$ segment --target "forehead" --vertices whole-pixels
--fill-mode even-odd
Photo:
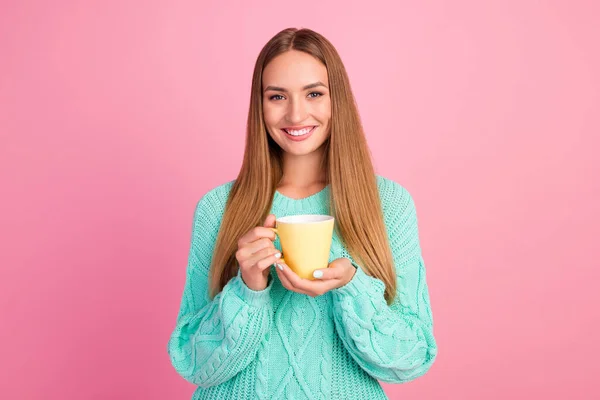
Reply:
[[[328,86],[327,71],[325,65],[316,58],[309,54],[300,51],[292,50],[279,55],[269,62],[263,71],[262,83],[264,87],[272,85],[292,90],[300,90],[303,86],[320,81]]]

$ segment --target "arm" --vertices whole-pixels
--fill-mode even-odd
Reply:
[[[400,186],[392,182],[393,195],[390,203],[383,209],[398,280],[397,294],[392,304],[388,306],[384,298],[385,285],[379,280],[366,275],[360,267],[352,262],[357,268],[355,275],[349,283],[333,291],[335,326],[346,348],[358,364],[373,377],[385,382],[400,383],[414,379],[426,373],[433,363],[437,353],[437,348],[433,333],[433,324],[423,260],[419,244],[416,214],[413,201],[408,192]]]
[[[243,369],[255,358],[259,344],[270,326],[272,313],[270,296],[271,282],[264,291],[252,291],[244,283],[239,274],[228,282],[222,291],[211,301],[208,295],[208,274],[214,245],[220,224],[219,216],[214,213],[224,207],[212,197],[213,193],[209,193],[198,204],[196,209],[184,290],[176,325],[168,344],[168,350],[172,364],[180,375],[190,382],[203,387],[218,385],[230,379]]]

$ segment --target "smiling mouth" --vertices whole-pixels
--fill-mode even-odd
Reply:
[[[289,135],[297,137],[300,137],[308,134],[312,132],[316,127],[317,126],[314,126],[310,127],[305,127],[301,129],[282,128],[283,131]]]

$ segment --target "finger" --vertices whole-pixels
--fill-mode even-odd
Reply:
[[[276,220],[276,216],[273,214],[269,214],[266,218],[262,227],[273,228],[277,225],[275,224]]]
[[[262,259],[256,263],[256,268],[257,268],[261,271],[263,271],[279,261],[281,257],[281,253],[280,252],[276,250],[276,252],[267,257]]]
[[[344,270],[341,268],[325,268],[323,269],[318,269],[313,272],[313,277],[316,279],[325,280],[336,279],[341,279],[344,275]]]
[[[331,280],[325,281],[304,279],[300,277],[286,265],[282,265],[284,266],[283,272],[282,270],[280,274],[284,275],[296,291],[302,292],[311,295],[319,295],[331,289],[336,286],[337,281]]]
[[[300,278],[290,267],[285,264],[283,264],[279,263],[281,264],[283,268],[282,273],[287,279],[295,288],[302,289],[304,290],[304,286],[302,281],[306,281],[306,279]]]
[[[294,287],[289,280],[283,271],[278,267],[277,266],[276,271],[281,282],[284,287],[289,290],[295,292],[303,294],[310,295],[310,294],[306,292]],[[284,271],[286,268],[286,266],[284,266]],[[283,265],[280,262],[279,265]]]
[[[270,239],[266,238],[262,238],[255,241],[244,246],[246,248],[250,251],[250,254],[254,254],[264,249],[268,249],[269,248],[273,249],[275,248],[273,243]]]
[[[247,260],[257,253],[264,249],[275,249],[273,242],[266,238],[263,238],[256,241],[242,245],[236,253],[236,257],[240,263]]]
[[[267,238],[274,242],[276,237],[275,233],[269,228],[265,227],[260,227],[260,226],[252,229],[239,239],[238,243],[238,247],[243,247],[249,243],[254,242],[262,238]]]
[[[248,265],[256,266],[258,263],[265,259],[269,259],[273,256],[280,254],[277,258],[281,257],[281,253],[276,249],[273,247],[269,247],[271,248],[266,248],[259,251],[253,254],[248,260]],[[276,261],[274,261],[270,263],[272,264]]]

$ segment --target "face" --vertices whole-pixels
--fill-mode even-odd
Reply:
[[[320,148],[328,137],[331,114],[331,102],[329,92],[329,86],[326,67],[316,58],[304,52],[292,50],[284,53],[271,60],[264,70],[262,79],[263,99],[263,115],[267,130],[272,139],[289,155],[306,155],[314,152]]]

